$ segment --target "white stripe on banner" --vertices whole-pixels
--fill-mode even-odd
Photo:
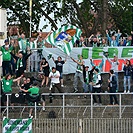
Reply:
[[[3,119],[3,133],[13,133],[20,132],[27,133],[31,133],[32,129],[32,119],[9,119],[5,117]]]

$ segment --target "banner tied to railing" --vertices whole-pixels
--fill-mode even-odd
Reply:
[[[3,133],[32,133],[32,119],[11,119],[4,117],[3,120]]]

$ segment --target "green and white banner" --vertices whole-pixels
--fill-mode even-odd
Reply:
[[[32,119],[11,119],[4,117],[3,120],[3,132],[1,133],[32,133]]]
[[[118,60],[119,64],[118,69],[119,71],[123,71],[123,67],[126,62],[127,59],[131,61],[131,64],[133,64],[133,47],[106,47],[102,48],[98,47],[99,48],[87,47],[82,47],[80,48],[73,48],[70,54],[71,55],[67,57],[67,60],[63,67],[63,72],[64,74],[75,73],[76,71],[76,65],[78,65],[69,58],[72,57],[75,59],[78,59],[78,56],[79,54],[83,56],[83,60],[85,61],[85,65],[88,65],[90,70],[91,68],[90,59],[92,59],[94,64],[97,66],[98,66],[100,62],[101,64],[102,58],[104,59],[104,63],[102,72],[105,73],[109,72],[110,68],[111,70],[111,65],[107,59],[107,58],[103,56],[106,51],[108,54],[108,58],[112,61],[113,61],[114,55],[118,57]],[[45,58],[46,58],[49,63],[50,67],[56,66],[55,65],[51,57],[54,57],[54,59],[57,59],[58,56],[61,56],[63,60],[66,58],[66,54],[58,49],[56,48],[44,48],[43,50],[43,54]]]

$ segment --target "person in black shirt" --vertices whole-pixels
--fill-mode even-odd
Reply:
[[[40,61],[40,71],[42,71],[44,75],[43,78],[41,85],[42,87],[44,84],[45,83],[47,87],[48,83],[48,81],[49,71],[50,67],[49,69],[49,64],[43,56],[41,63]]]
[[[67,61],[65,60],[67,59],[63,60],[62,59],[59,55],[57,59],[58,60],[54,60],[54,57],[52,57],[53,60],[56,65],[56,71],[57,69],[60,73],[61,87],[64,87],[63,82],[63,64]]]

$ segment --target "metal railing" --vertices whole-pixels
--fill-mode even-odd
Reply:
[[[72,119],[39,119],[33,120],[33,126],[32,124],[33,133],[132,133],[133,131],[133,119],[130,118],[126,119],[121,119],[117,118],[111,119],[104,118],[100,119],[80,119],[76,119],[70,118]]]
[[[99,113],[101,113],[100,116],[101,118],[105,118],[103,117],[107,109],[118,108],[116,109],[120,111],[116,111],[118,114],[118,118],[121,119],[124,112],[126,108],[130,108],[131,111],[129,112],[131,117],[132,115],[133,117],[133,93],[99,93],[52,93],[52,96],[61,96],[63,97],[58,100],[60,101],[55,102],[53,105],[45,106],[45,108],[60,108],[60,111],[59,109],[58,113],[62,113],[62,117],[60,118],[66,118],[67,110],[71,111],[69,112],[71,113],[75,113],[68,109],[70,109],[74,110],[75,109],[79,109],[79,111],[77,114],[77,117],[78,119],[79,113],[83,112],[82,113],[84,117],[86,113],[88,113],[87,109],[88,110],[89,108],[89,114],[87,114],[88,119],[90,117],[91,119],[94,118],[96,112],[93,111],[96,111],[96,108],[100,108],[101,109]],[[106,97],[110,95],[117,95],[119,103],[120,104],[115,106],[113,105],[108,105],[108,104],[105,100],[101,106],[95,106],[93,103],[93,95],[100,95],[105,99],[104,96],[106,96]],[[78,106],[77,104],[75,105],[71,103],[72,102],[67,100],[70,100],[72,97],[73,99],[72,100],[74,103],[77,98],[74,98],[75,97],[84,96],[85,94],[88,98],[86,100],[86,104],[82,104],[82,105],[78,103]],[[9,102],[7,102],[6,105],[6,109],[4,110],[4,114],[6,111],[6,116],[8,119],[9,115],[9,107],[13,107],[9,105]],[[41,107],[37,105],[35,101],[34,112],[34,118],[37,119],[37,108]],[[34,107],[32,106],[20,105],[22,106],[13,106],[19,108],[23,108],[21,112],[21,117],[25,107]],[[128,103],[124,103],[123,103],[125,98],[127,95]],[[44,93],[41,95],[48,96],[49,96],[50,93]],[[12,94],[7,94],[7,101],[9,101],[9,95],[11,95]],[[85,109],[84,110],[80,111],[81,109]],[[125,101],[126,102],[127,102],[127,100]],[[123,97],[124,95],[125,97]]]

